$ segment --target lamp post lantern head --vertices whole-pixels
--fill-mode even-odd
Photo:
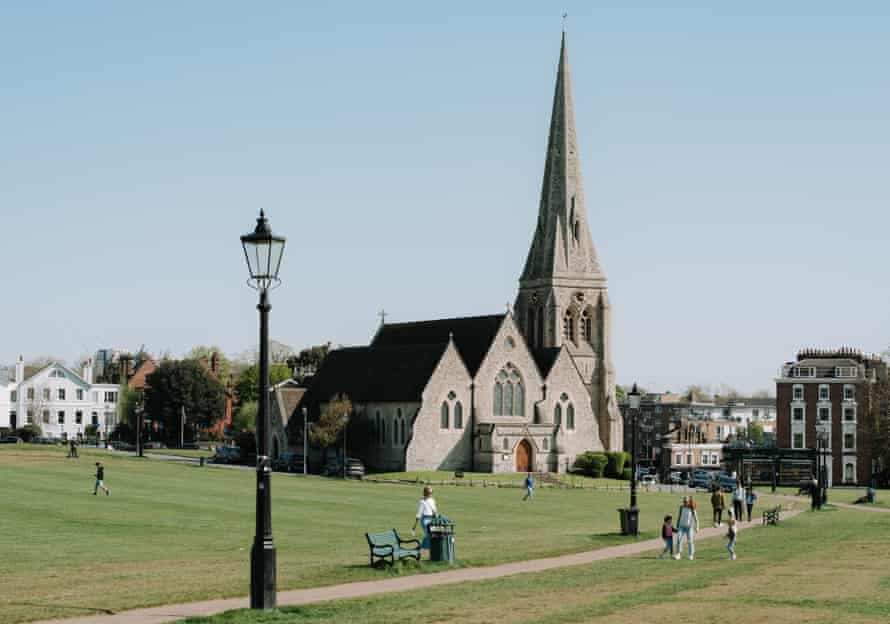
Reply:
[[[249,284],[257,290],[265,290],[279,282],[278,273],[283,254],[285,243],[285,237],[274,235],[264,214],[261,209],[254,231],[240,237],[250,274]]]
[[[636,383],[634,383],[632,389],[628,395],[629,401],[629,405],[632,410],[637,410],[640,408],[640,404],[641,396]]]

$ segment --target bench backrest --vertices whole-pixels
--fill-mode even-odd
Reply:
[[[384,532],[366,533],[366,538],[370,546],[384,546],[388,545],[395,546],[399,545],[398,537],[395,528]]]

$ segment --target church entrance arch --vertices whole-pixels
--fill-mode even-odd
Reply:
[[[532,460],[532,450],[531,445],[527,439],[522,439],[516,447],[516,472],[530,472],[533,463]]]

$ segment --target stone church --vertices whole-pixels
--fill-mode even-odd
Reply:
[[[585,450],[622,450],[624,428],[616,402],[610,335],[610,310],[605,279],[591,238],[584,197],[565,36],[563,32],[538,218],[513,310],[497,315],[382,324],[368,346],[333,350],[313,380],[301,404],[315,421],[333,395],[346,393],[354,404],[350,431],[360,432],[347,441],[350,456],[360,457],[371,471],[458,470],[490,472],[563,471]],[[301,408],[296,410],[289,426],[291,440],[297,442],[302,434]]]

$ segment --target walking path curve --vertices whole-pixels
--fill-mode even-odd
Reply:
[[[407,591],[460,582],[486,580],[519,574],[587,564],[662,549],[663,540],[656,538],[578,553],[546,558],[514,562],[486,567],[456,569],[442,572],[343,584],[316,588],[282,591],[278,593],[277,606],[289,606]],[[30,624],[160,624],[188,617],[215,615],[224,611],[249,607],[248,597],[213,600],[124,611],[120,613],[43,621]],[[705,528],[697,533],[697,540],[725,535],[725,528]],[[790,518],[800,513],[799,508],[784,511],[783,518]],[[740,523],[742,528],[760,526],[758,521]]]

